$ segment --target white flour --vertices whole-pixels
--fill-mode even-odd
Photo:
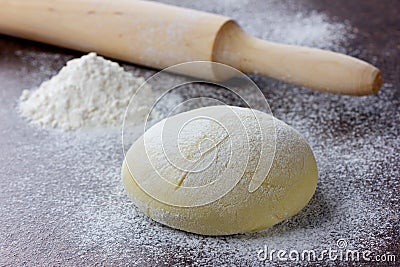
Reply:
[[[29,119],[35,124],[68,130],[74,130],[80,128],[107,126],[121,126],[130,99],[141,85],[145,82],[143,78],[137,78],[126,71],[116,63],[97,56],[94,52],[80,58],[71,60],[62,68],[60,72],[49,80],[42,83],[37,91],[24,90],[21,96],[19,108],[21,115]],[[140,104],[130,108],[127,116],[132,124],[141,123],[147,117],[147,108],[153,106],[154,98],[150,87],[145,84],[144,93],[140,94]]]
[[[247,32],[259,38],[275,42],[329,49],[336,51],[345,52],[342,47],[347,38],[352,38],[351,28],[346,21],[338,23],[331,20],[325,14],[314,11],[305,11],[304,4],[299,1],[285,1],[277,0],[263,1],[254,9],[254,0],[226,0],[215,2],[207,0],[199,1],[189,1],[161,0],[160,2],[182,6],[229,16],[238,22],[241,27]]]

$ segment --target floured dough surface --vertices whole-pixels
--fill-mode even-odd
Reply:
[[[308,202],[315,191],[318,175],[315,159],[309,145],[299,133],[286,124],[265,113],[245,108],[226,106],[213,106],[193,110],[173,116],[154,125],[140,138],[132,146],[127,153],[122,168],[122,175],[125,189],[138,208],[154,220],[171,227],[194,233],[209,235],[224,235],[257,231],[267,228],[299,212]]]

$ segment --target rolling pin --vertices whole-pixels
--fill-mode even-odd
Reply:
[[[117,0],[0,0],[0,33],[33,40],[85,52],[93,51],[105,56],[154,68],[161,69],[183,62],[194,61],[212,61],[227,64],[245,73],[254,73],[282,80],[312,89],[334,93],[353,95],[367,95],[376,93],[383,82],[379,69],[365,62],[349,56],[324,50],[274,43],[255,38],[245,33],[236,22],[227,17],[209,13],[147,1]],[[222,74],[211,67],[202,69],[184,69],[178,72],[211,80],[219,80],[228,78],[226,74]]]

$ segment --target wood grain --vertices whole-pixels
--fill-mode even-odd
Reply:
[[[245,33],[235,22],[231,21],[228,17],[146,1],[134,1],[122,0],[116,1],[38,0],[26,1],[18,0],[12,1],[0,0],[0,32],[10,35],[47,43],[84,52],[94,51],[102,55],[154,68],[161,69],[180,63],[191,61],[215,61],[229,65],[246,73],[255,73],[314,89],[333,93],[353,95],[367,95],[377,93],[382,83],[382,77],[379,70],[366,62],[344,55],[323,50],[272,43],[257,39]],[[182,73],[188,75],[218,81],[220,75],[211,68],[185,68]]]

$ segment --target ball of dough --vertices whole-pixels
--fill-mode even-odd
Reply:
[[[143,136],[136,140],[126,154],[122,169],[122,176],[125,189],[137,207],[152,219],[165,225],[189,232],[207,235],[226,235],[249,232],[260,231],[280,222],[299,212],[309,201],[316,189],[318,174],[316,162],[311,149],[303,137],[295,130],[283,122],[265,113],[251,109],[228,106],[213,106],[196,109],[176,115],[159,122],[146,131]]]

